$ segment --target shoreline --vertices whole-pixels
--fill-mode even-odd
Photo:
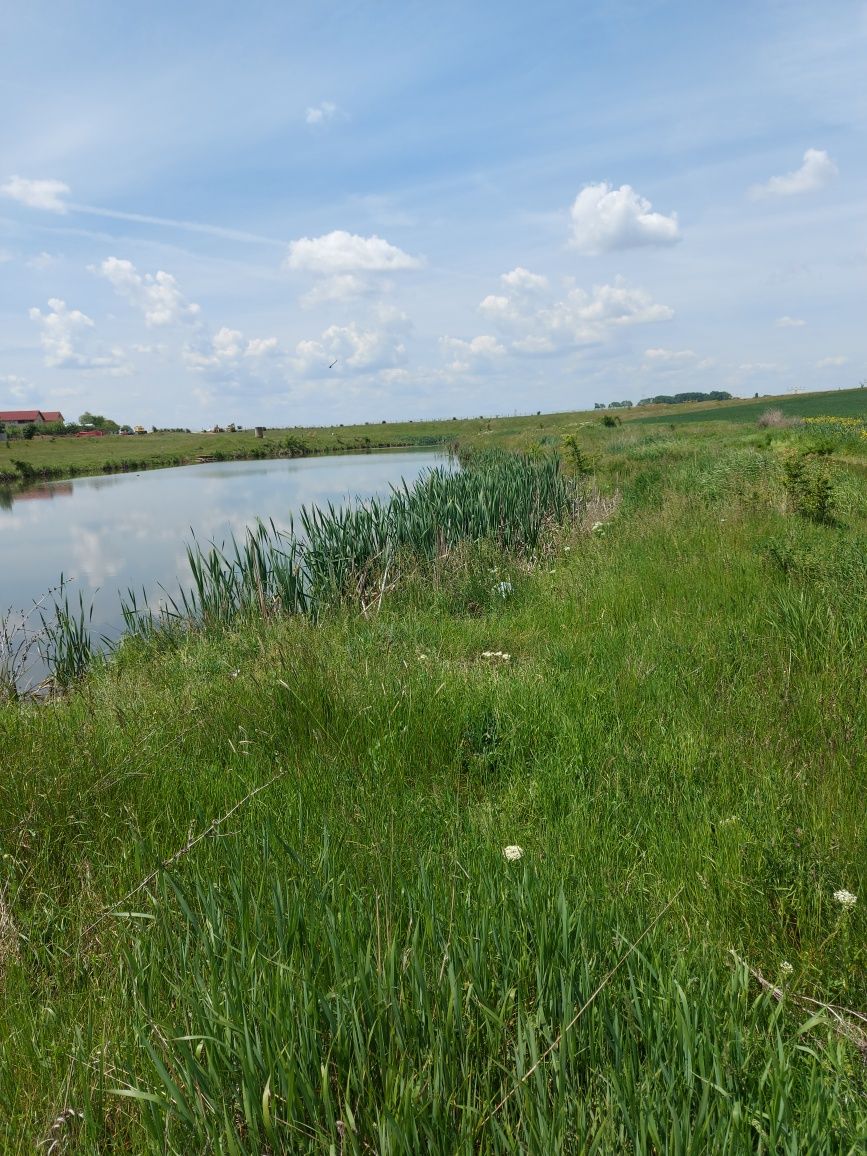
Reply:
[[[266,446],[267,452],[256,452],[255,448],[238,452],[218,452],[211,454],[179,455],[170,458],[158,457],[147,459],[122,459],[116,462],[107,461],[99,468],[88,465],[80,469],[73,463],[55,467],[31,467],[26,474],[0,471],[0,491],[12,496],[26,492],[33,487],[52,482],[183,467],[224,462],[291,460],[316,457],[360,455],[398,451],[425,451],[448,448],[449,439],[428,443],[398,441],[362,445],[354,444],[290,449],[273,446]]]

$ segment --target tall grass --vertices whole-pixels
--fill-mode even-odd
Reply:
[[[771,994],[754,995],[746,968],[679,952],[673,921],[631,952],[641,930],[626,914],[612,922],[587,895],[568,895],[547,870],[484,853],[466,879],[446,878],[431,864],[408,874],[400,893],[371,903],[340,870],[327,840],[315,860],[298,861],[287,874],[250,874],[229,848],[224,862],[229,882],[165,880],[147,935],[136,937],[125,958],[125,974],[140,1030],[134,1069],[109,1092],[138,1101],[148,1146],[154,1152],[515,1153],[853,1151],[866,1115],[845,1105],[846,1049],[830,1027],[807,1014],[789,1021]],[[260,853],[266,863],[274,852],[265,836]]]

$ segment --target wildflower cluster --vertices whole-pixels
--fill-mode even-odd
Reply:
[[[480,657],[498,659],[507,662],[511,660],[511,654],[499,651],[482,651]]]
[[[841,889],[834,892],[833,899],[845,910],[853,908],[857,902],[857,896],[845,889]]]
[[[805,418],[805,424],[810,432],[820,434],[836,441],[850,441],[856,438],[867,440],[867,420],[856,417],[816,416]]]

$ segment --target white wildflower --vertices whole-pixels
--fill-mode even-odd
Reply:
[[[850,909],[854,907],[857,902],[857,896],[845,889],[834,891],[833,899],[845,909]]]
[[[502,661],[509,661],[511,657],[510,653],[506,653],[499,651],[482,651],[480,657],[498,659]]]
[[[494,592],[504,599],[513,593],[513,587],[511,582],[504,580],[498,583],[494,588]]]
[[[517,845],[508,845],[503,850],[504,857],[509,861],[516,861],[522,858],[524,853],[522,848]]]
[[[785,977],[789,976],[793,973],[794,969],[793,965],[787,961],[781,961],[779,968],[780,974]]]
[[[598,536],[604,535],[605,529],[605,525],[602,521],[598,521],[593,524],[590,531]]]

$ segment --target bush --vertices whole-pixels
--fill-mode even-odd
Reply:
[[[834,511],[835,499],[833,481],[827,469],[808,454],[788,459],[784,466],[785,489],[791,505],[795,512],[814,521],[825,524],[835,523]]]

